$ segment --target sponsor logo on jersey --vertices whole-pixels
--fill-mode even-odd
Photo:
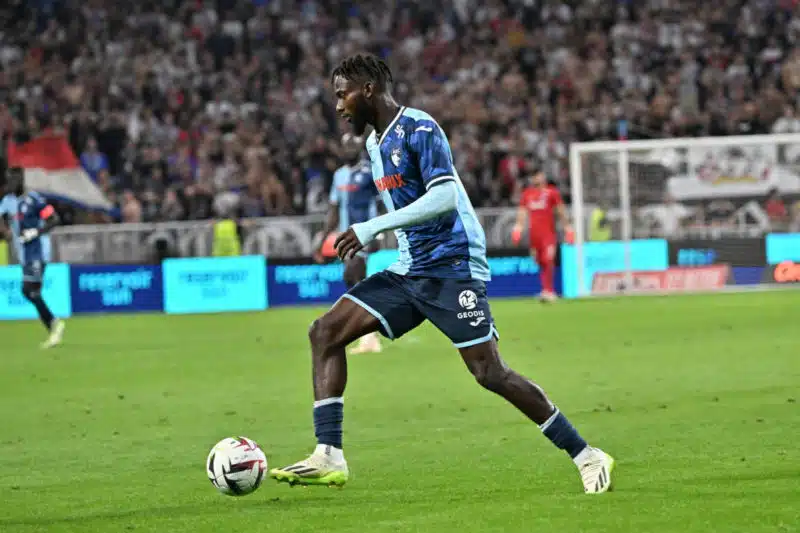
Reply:
[[[385,176],[375,181],[376,188],[382,192],[402,187],[406,185],[405,181],[403,179],[402,174],[394,174]]]

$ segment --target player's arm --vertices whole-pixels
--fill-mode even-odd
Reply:
[[[52,229],[60,224],[60,218],[52,205],[44,202],[40,204],[39,216],[42,221],[39,228],[29,228],[23,231],[19,239],[24,243],[30,242],[50,232]]]
[[[0,199],[0,240],[10,238],[10,231],[7,223],[5,218],[8,212],[6,206],[6,197],[2,196]]]
[[[525,206],[525,195],[524,192],[520,196],[520,203],[517,210],[515,225],[512,231],[512,241],[517,245],[521,239],[525,221],[527,218],[527,210]]]
[[[344,233],[336,240],[335,247],[340,257],[344,259],[350,258],[378,235],[386,231],[416,225],[440,216],[457,208],[458,189],[454,180],[448,180],[435,185],[418,199],[406,207],[385,214],[363,223],[355,224]]]
[[[431,120],[417,120],[413,131],[408,138],[407,147],[409,153],[416,161],[422,180],[427,192],[406,207],[382,215],[363,223],[354,225],[336,239],[335,247],[340,257],[349,258],[384,231],[412,226],[441,216],[457,208],[458,194],[452,156],[448,142],[438,125]]]
[[[337,227],[339,223],[339,196],[337,187],[338,183],[338,172],[334,174],[329,197],[329,205],[325,225],[323,229],[322,238],[313,256],[317,262],[323,262],[322,249],[324,246],[327,238]]]
[[[339,214],[338,203],[329,203],[329,207],[326,219],[325,226],[323,231],[325,235],[328,235],[336,229],[339,223]],[[321,250],[322,245],[320,245]]]
[[[339,223],[339,195],[338,193],[336,175],[334,178],[329,196],[329,206],[324,231],[324,235],[328,235],[335,230]],[[320,245],[321,250],[322,245]]]
[[[574,230],[570,220],[569,214],[564,203],[560,193],[555,189],[553,189],[555,193],[553,198],[555,215],[560,226],[563,228],[565,240],[570,244],[572,244],[574,240]]]

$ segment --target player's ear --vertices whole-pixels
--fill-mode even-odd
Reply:
[[[375,90],[374,83],[370,81],[366,81],[368,82],[365,82],[362,88],[362,93],[367,99],[371,99],[374,94]]]

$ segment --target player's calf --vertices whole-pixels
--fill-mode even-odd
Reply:
[[[552,415],[554,407],[549,401],[541,388],[508,367],[499,354],[495,340],[477,345],[460,349],[463,360],[479,384],[486,389],[501,396],[511,403],[537,424],[542,424]]]
[[[378,330],[379,323],[375,316],[354,301],[342,298],[328,312],[313,322],[309,330],[309,338],[312,349],[312,362],[315,399],[313,413],[314,425],[317,445],[313,453],[308,458],[283,468],[273,469],[269,474],[277,480],[291,484],[314,485],[344,485],[349,475],[342,449],[343,396],[347,379],[347,372],[345,348],[352,341],[364,335]]]
[[[483,387],[501,396],[517,408],[538,425],[545,437],[570,456],[580,471],[585,492],[590,493],[600,493],[611,489],[611,474],[614,464],[614,459],[598,449],[590,447],[568,419],[550,401],[542,389],[530,380],[510,369],[498,354],[496,340],[460,349],[462,357],[478,383]]]
[[[41,283],[25,281],[22,286],[22,294],[36,309],[39,317],[45,327],[49,330],[51,330],[55,319],[52,313],[42,297],[41,292]]]

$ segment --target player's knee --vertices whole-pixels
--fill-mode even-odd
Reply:
[[[336,334],[335,330],[328,321],[325,316],[323,316],[314,320],[309,329],[309,339],[312,345],[317,347],[324,348],[332,346],[335,342],[335,338]]]
[[[26,299],[31,300],[37,299],[40,295],[40,289],[33,284],[23,283],[21,292]]]
[[[507,367],[500,361],[496,359],[480,359],[472,365],[470,365],[470,369],[477,382],[485,389],[495,392],[499,391],[502,387],[506,379],[508,371]]]

